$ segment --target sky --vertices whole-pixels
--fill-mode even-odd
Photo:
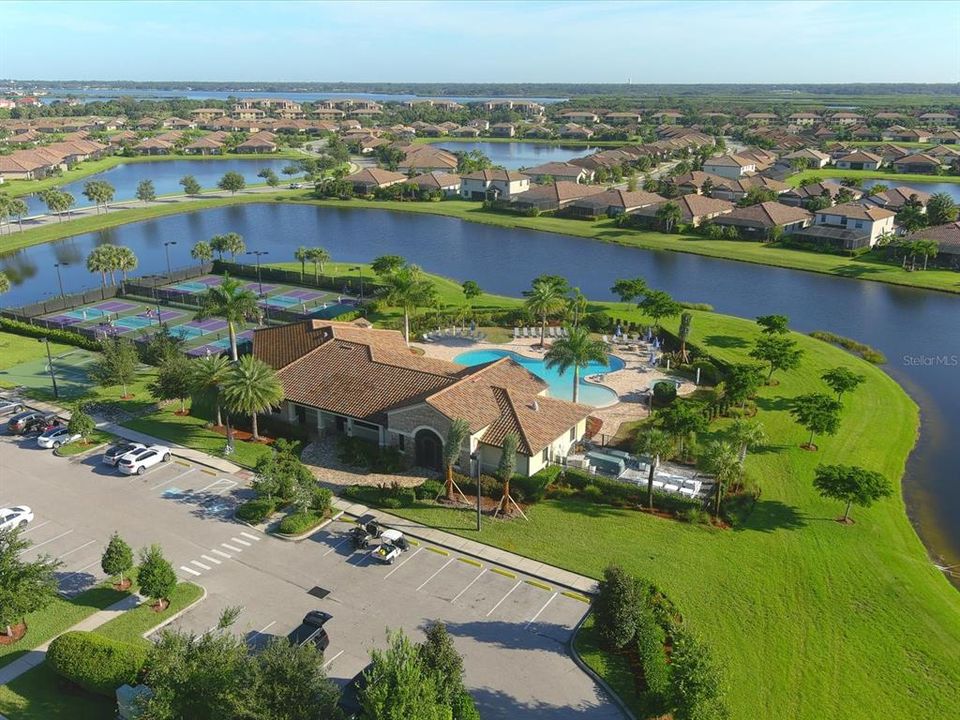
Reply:
[[[750,1],[557,2],[553,1],[327,2],[190,2],[0,2],[0,79],[58,80],[402,82],[745,83],[960,82],[960,0]]]

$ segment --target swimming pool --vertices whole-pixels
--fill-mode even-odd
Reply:
[[[548,383],[550,397],[572,401],[573,369],[561,375],[556,369],[547,369],[542,359],[526,357],[510,351],[502,350],[474,350],[459,354],[453,361],[463,365],[472,366],[491,362],[508,356]],[[584,377],[595,374],[615,371],[624,368],[624,362],[611,354],[608,368],[594,361],[580,370],[579,402],[597,407],[611,405],[617,401],[617,395],[613,390],[584,381]]]

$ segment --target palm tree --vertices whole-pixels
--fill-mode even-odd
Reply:
[[[191,249],[191,257],[198,261],[200,268],[212,259],[213,249],[210,243],[201,240],[196,242]]]
[[[10,290],[11,285],[8,277],[5,272],[0,271],[0,295],[4,294]]]
[[[464,440],[470,436],[470,430],[469,423],[461,417],[453,421],[448,431],[446,441],[443,447],[443,460],[446,478],[445,483],[446,500],[453,500],[455,490],[466,500],[465,496],[454,480],[453,475],[453,466],[459,458]]]
[[[127,282],[127,272],[135,269],[138,265],[138,259],[133,250],[125,246],[117,246],[115,250],[114,257],[115,267],[122,272],[123,283]]]
[[[766,437],[762,424],[758,422],[752,422],[738,417],[731,425],[729,431],[730,440],[739,450],[739,461],[742,467],[749,450],[765,443]]]
[[[309,257],[309,249],[303,245],[297,248],[294,254],[296,260],[301,263],[300,281],[303,282],[305,271],[305,265]]]
[[[917,251],[923,258],[923,270],[927,270],[928,264],[928,260],[937,256],[939,252],[939,244],[933,240],[919,240],[917,243]]]
[[[680,352],[683,363],[688,363],[688,354],[686,344],[691,329],[692,319],[692,314],[689,312],[683,312],[680,318],[680,322],[678,330],[678,336],[680,340]]]
[[[656,211],[655,216],[661,227],[664,232],[668,233],[672,232],[674,226],[682,220],[682,213],[680,207],[674,202],[666,202]]]
[[[647,501],[649,509],[653,510],[653,483],[662,458],[668,455],[674,449],[674,443],[671,437],[664,431],[656,428],[652,428],[638,438],[636,448],[637,453],[643,453],[650,456],[651,460],[647,484]]]
[[[702,465],[705,470],[714,476],[715,482],[715,514],[718,518],[723,494],[728,486],[742,477],[742,469],[737,451],[732,444],[725,441],[713,441],[707,445],[700,459]]]
[[[604,343],[591,338],[589,331],[583,327],[574,327],[569,329],[568,336],[556,340],[544,356],[547,369],[558,368],[561,375],[566,373],[568,369],[573,368],[573,403],[579,402],[579,369],[594,361],[606,367],[609,362]]]
[[[322,247],[315,247],[307,249],[307,259],[311,261],[314,265],[315,271],[315,283],[319,284],[319,273],[322,272],[324,263],[329,262],[331,258],[330,254]]]
[[[106,273],[110,271],[111,265],[111,260],[109,254],[112,246],[102,245],[93,249],[86,258],[86,268],[92,273],[99,272],[101,276],[101,287],[106,287]]]
[[[545,329],[548,317],[563,310],[566,303],[566,296],[569,289],[567,281],[560,277],[543,275],[533,281],[531,290],[523,292],[527,299],[525,305],[529,311],[541,320],[540,347],[544,347],[545,341]]]
[[[525,518],[527,518],[511,495],[510,488],[510,483],[516,467],[516,456],[520,438],[515,433],[509,433],[503,438],[501,457],[496,473],[503,485],[503,493],[497,509],[494,514],[507,513],[511,505]]]
[[[578,327],[581,318],[586,314],[588,306],[588,300],[578,287],[574,287],[571,296],[568,302],[568,308],[573,317],[573,326]]]
[[[279,405],[283,401],[284,393],[282,385],[273,368],[251,355],[245,355],[238,361],[233,363],[224,380],[222,387],[223,402],[228,411],[251,414],[252,436],[253,441],[259,441],[257,414]]]
[[[215,235],[210,239],[209,243],[211,250],[217,252],[219,261],[223,259],[223,254],[226,250],[226,235]]]
[[[231,350],[231,357],[233,361],[238,361],[236,334],[236,325],[243,323],[245,319],[258,311],[257,297],[250,291],[243,288],[240,281],[225,274],[222,284],[211,287],[202,295],[200,307],[196,319],[201,320],[211,317],[217,317],[227,321]]]
[[[211,394],[215,401],[216,417],[216,423],[219,427],[222,423],[222,417],[220,397],[220,389],[226,378],[232,363],[225,356],[218,354],[197,358],[193,361],[190,385],[191,394],[200,395]]]
[[[12,198],[7,205],[7,211],[10,217],[16,217],[17,219],[20,230],[22,231],[22,219],[28,212],[28,207],[25,201],[20,198]]]
[[[231,253],[232,260],[236,261],[236,255],[244,253],[246,246],[243,238],[240,234],[233,232],[223,235],[224,245],[224,250]]]
[[[382,286],[381,293],[386,303],[402,309],[404,317],[404,340],[409,346],[409,320],[410,314],[415,308],[428,302],[433,297],[433,284],[424,277],[421,269],[415,265],[406,265],[381,278]]]

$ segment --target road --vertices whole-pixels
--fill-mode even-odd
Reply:
[[[516,573],[426,543],[414,545],[392,566],[373,563],[364,552],[354,551],[347,537],[348,523],[338,520],[301,543],[282,541],[231,520],[233,507],[248,494],[246,475],[227,475],[177,458],[140,476],[126,477],[99,463],[99,454],[80,460],[63,459],[36,448],[34,440],[0,436],[0,505],[28,504],[37,516],[25,533],[35,544],[28,554],[46,553],[64,562],[59,574],[62,591],[73,594],[102,579],[98,560],[110,533],[116,529],[134,548],[158,542],[182,579],[203,584],[208,598],[174,625],[180,629],[201,633],[214,627],[221,611],[228,606],[243,607],[234,629],[257,646],[271,636],[285,636],[309,609],[320,608],[334,615],[329,625],[328,673],[343,683],[367,666],[370,648],[386,646],[386,629],[402,628],[417,639],[434,620],[445,622],[465,660],[467,684],[484,718],[543,718],[612,720],[623,716],[567,653],[571,632],[587,610],[585,603]]]

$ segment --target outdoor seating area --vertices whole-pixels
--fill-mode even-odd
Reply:
[[[566,459],[566,465],[586,470],[591,473],[636,485],[643,488],[647,486],[650,467],[650,458],[640,455],[633,455],[625,451],[601,446],[591,446],[580,452],[571,453]],[[658,467],[653,483],[654,489],[663,492],[682,495],[691,498],[707,498],[713,493],[713,483],[711,479],[688,467],[664,463]]]
[[[513,339],[540,339],[541,328],[537,327],[513,327]],[[545,338],[550,339],[555,339],[564,338],[569,336],[569,331],[563,327],[547,326],[544,331]]]
[[[428,343],[435,342],[447,338],[456,338],[468,340],[472,342],[483,342],[487,337],[486,333],[478,331],[475,327],[468,328],[452,327],[447,328],[439,328],[435,331],[424,333],[421,337],[422,341]]]

